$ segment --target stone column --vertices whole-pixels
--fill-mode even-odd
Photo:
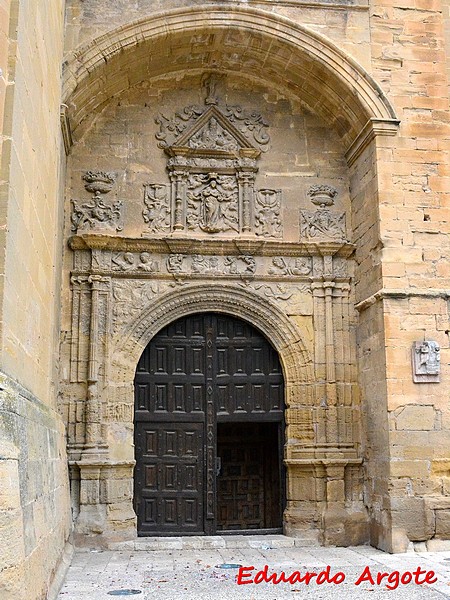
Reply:
[[[185,208],[184,204],[185,200],[185,185],[187,174],[186,169],[178,167],[169,172],[172,190],[172,197],[174,200],[174,212],[173,229],[176,231],[182,231],[185,227]]]

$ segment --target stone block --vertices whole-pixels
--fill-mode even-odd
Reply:
[[[396,418],[396,427],[398,430],[419,431],[428,431],[434,429],[435,419],[436,415],[434,406],[428,405],[410,405],[397,411]]]

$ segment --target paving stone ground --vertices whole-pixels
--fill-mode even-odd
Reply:
[[[109,551],[80,550],[76,552],[57,600],[108,600],[114,597],[133,598],[140,600],[232,600],[236,599],[257,600],[277,600],[287,598],[303,598],[315,600],[339,599],[372,600],[440,600],[450,597],[450,552],[430,552],[390,555],[366,546],[347,548],[299,547],[283,548],[270,548],[270,543],[262,549],[248,548],[239,549],[227,548],[205,550]],[[270,583],[240,585],[236,583],[237,569],[224,570],[217,566],[224,563],[236,563],[246,567],[254,566],[256,570],[268,565],[269,573],[285,571],[288,575],[294,571],[319,573],[329,564],[331,577],[339,571],[345,573],[345,581],[337,585],[330,583],[319,585],[313,581],[308,586],[304,583],[281,583],[277,585]],[[397,570],[402,574],[420,568],[427,571],[434,570],[438,581],[430,585],[403,584],[394,590],[387,589],[385,578],[380,585],[364,582],[356,587],[355,582],[368,565],[374,578],[380,572],[391,572]],[[124,596],[111,596],[108,592],[125,589],[141,590],[141,594]]]

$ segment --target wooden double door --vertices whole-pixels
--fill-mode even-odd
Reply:
[[[284,492],[282,458],[284,424],[283,377],[277,353],[266,339],[252,326],[236,318],[214,313],[189,315],[171,324],[154,337],[145,350],[138,364],[135,380],[135,457],[134,499],[138,522],[138,536],[153,535],[211,534],[221,531],[272,531],[281,528]]]

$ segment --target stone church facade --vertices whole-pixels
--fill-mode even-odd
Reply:
[[[230,532],[280,532],[324,545],[370,544],[390,552],[404,552],[413,544],[443,549],[450,539],[449,276],[449,4],[444,0],[417,0],[413,7],[398,0],[344,1],[267,0],[226,2],[54,0],[44,6],[9,0],[2,9],[2,189],[0,464],[0,594],[4,599],[53,597],[73,545],[100,546],[148,535],[211,535]]]

